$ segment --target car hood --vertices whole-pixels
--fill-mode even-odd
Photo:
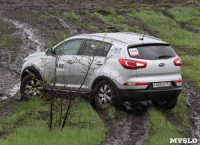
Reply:
[[[27,57],[24,59],[24,62],[28,60],[30,58],[34,57],[43,56],[47,54],[44,52],[36,52],[32,54],[31,54]]]
[[[28,56],[29,59],[29,57],[33,57],[38,56],[36,57],[40,56],[44,56],[45,54],[45,52],[36,52]]]

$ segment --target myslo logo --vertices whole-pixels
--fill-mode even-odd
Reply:
[[[191,144],[196,143],[198,142],[197,138],[170,138],[170,143],[181,143],[186,144],[187,143]]]

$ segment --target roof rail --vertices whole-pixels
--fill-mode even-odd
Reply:
[[[131,32],[118,32],[121,33],[129,34],[136,35],[143,36],[144,34],[142,34]],[[145,36],[146,37],[158,40],[160,40],[160,39],[153,36],[150,36],[145,34]]]
[[[83,35],[89,36],[93,37],[91,36],[102,38],[113,40],[123,43],[127,43],[121,40],[110,37],[105,36],[101,36],[93,34],[81,34],[78,36]]]

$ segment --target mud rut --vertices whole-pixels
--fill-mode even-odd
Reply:
[[[116,119],[112,119],[108,116],[105,115],[105,113],[98,112],[99,115],[105,125],[109,130],[107,133],[107,138],[103,145],[140,145],[144,144],[147,139],[148,139],[150,131],[149,126],[149,119],[147,113],[145,109],[138,108],[136,107],[137,108],[132,108],[132,110],[131,111],[126,108],[127,109],[117,108],[120,110],[117,110],[116,115]],[[139,111],[139,114],[136,115],[136,111],[138,113]]]

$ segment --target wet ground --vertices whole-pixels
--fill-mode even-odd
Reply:
[[[20,72],[23,63],[23,59],[30,54],[43,49],[46,48],[51,39],[58,41],[57,36],[55,39],[55,32],[58,30],[69,34],[70,35],[75,35],[81,33],[90,33],[94,31],[73,24],[62,17],[54,15],[53,20],[46,21],[37,18],[41,15],[50,16],[56,11],[66,11],[74,8],[83,18],[83,22],[91,23],[97,25],[101,30],[110,29],[110,31],[117,31],[116,28],[112,28],[109,26],[98,21],[94,21],[87,18],[82,14],[83,7],[98,7],[99,5],[92,3],[83,3],[79,5],[75,4],[71,5],[72,1],[52,1],[48,4],[44,3],[44,1],[32,1],[30,4],[29,1],[11,0],[6,1],[0,0],[0,20],[10,25],[8,29],[12,29],[14,32],[10,35],[17,35],[22,41],[15,60],[11,62],[11,57],[10,50],[5,49],[0,52],[1,62],[0,60],[1,67],[0,74],[0,117],[3,118],[12,114],[15,109],[20,103],[17,99],[19,98]],[[105,125],[109,130],[107,133],[107,138],[104,145],[142,145],[148,137],[150,132],[148,115],[145,109],[148,107],[148,103],[137,106],[131,106],[127,104],[120,108],[116,114],[116,119],[113,119],[106,115],[102,112],[98,112]],[[186,97],[189,110],[189,116],[193,125],[192,136],[193,137],[199,138],[200,134],[200,95],[190,86],[188,82],[184,82],[183,95]],[[0,138],[6,136],[8,132],[0,132]],[[117,3],[121,3],[118,0]]]
[[[188,115],[190,119],[193,129],[192,130],[192,138],[197,138],[199,143],[200,141],[200,96],[197,92],[197,90],[193,89],[190,84],[189,82],[185,81],[183,85],[184,85],[183,90],[183,95],[185,96],[187,103],[187,104],[189,111]]]
[[[103,145],[139,145],[144,144],[147,139],[149,136],[150,131],[149,126],[149,119],[146,111],[147,109],[147,104],[142,104],[140,103],[131,107],[128,103],[130,102],[126,102],[126,105],[125,103],[119,108],[117,109],[116,114],[116,118],[112,120],[109,116],[103,115],[103,114],[99,112],[101,118],[106,125],[106,126],[109,130],[107,133],[107,138]]]

